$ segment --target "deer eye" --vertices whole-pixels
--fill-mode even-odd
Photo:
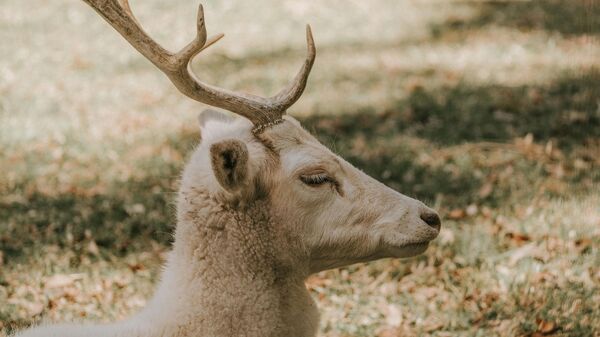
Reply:
[[[302,175],[300,176],[300,180],[307,185],[312,186],[317,186],[333,182],[333,179],[329,177],[326,173],[318,173],[316,174]]]

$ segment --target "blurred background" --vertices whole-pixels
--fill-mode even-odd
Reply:
[[[289,110],[329,147],[371,175],[403,193],[420,198],[439,210],[444,219],[441,235],[423,256],[406,260],[384,260],[313,275],[307,283],[322,312],[321,336],[599,336],[600,316],[600,4],[595,0],[467,1],[330,0],[326,1],[259,0],[204,0],[208,34],[225,33],[226,38],[201,54],[194,62],[195,72],[208,83],[261,95],[273,94],[294,75],[305,54],[304,24],[312,24],[319,54],[304,96]],[[205,107],[177,93],[169,81],[81,0],[1,0],[0,5],[0,337],[36,321],[119,320],[143,307],[151,293],[170,243],[179,173],[199,136],[195,118]],[[132,9],[151,36],[173,51],[193,39],[197,0],[130,0]]]

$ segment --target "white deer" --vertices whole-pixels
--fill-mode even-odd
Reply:
[[[285,89],[271,99],[233,92],[202,83],[192,73],[188,64],[194,56],[220,38],[207,39],[202,6],[199,10],[197,37],[179,52],[173,54],[164,49],[146,34],[134,17],[126,0],[85,0],[140,52],[168,76],[181,92],[198,101],[234,112],[246,118],[234,118],[210,110],[200,116],[201,142],[184,170],[178,197],[175,241],[156,293],[145,309],[130,319],[113,324],[99,325],[46,325],[25,331],[17,336],[70,337],[120,336],[127,337],[178,337],[284,336],[305,337],[317,335],[318,311],[304,284],[309,275],[327,269],[389,257],[408,257],[422,253],[439,232],[441,221],[435,212],[420,202],[400,194],[368,176],[330,151],[304,130],[294,118],[285,115],[286,110],[301,96],[315,57],[315,49],[310,27],[307,27],[308,56],[298,75]]]

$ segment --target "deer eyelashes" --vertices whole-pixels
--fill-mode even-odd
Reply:
[[[305,184],[309,186],[319,186],[328,183],[334,183],[335,181],[326,174],[328,173],[323,172],[321,173],[309,174],[300,176],[300,180]]]
[[[325,186],[330,186],[342,197],[344,196],[344,192],[341,184],[335,177],[322,169],[314,170],[315,169],[302,173],[298,177],[302,183],[310,188],[319,188]]]

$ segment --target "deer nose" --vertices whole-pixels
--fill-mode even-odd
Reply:
[[[431,227],[439,231],[441,227],[441,221],[439,216],[436,212],[430,211],[429,210],[422,213],[421,212],[420,218]]]

